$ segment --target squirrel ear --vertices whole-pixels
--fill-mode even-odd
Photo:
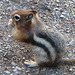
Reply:
[[[29,11],[33,13],[33,14],[37,14],[37,10],[33,10],[35,9]]]

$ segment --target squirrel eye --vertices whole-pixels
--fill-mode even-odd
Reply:
[[[33,16],[33,14],[29,14],[26,18],[26,20],[30,20]]]
[[[19,16],[21,15],[16,14],[14,17],[15,21],[19,21],[21,17]]]

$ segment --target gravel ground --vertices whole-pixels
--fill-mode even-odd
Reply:
[[[46,25],[50,26],[50,27],[60,31],[64,36],[66,41],[66,46],[68,47],[68,51],[66,55],[65,54],[64,58],[71,58],[69,57],[75,58],[75,0],[0,0],[0,75],[75,75],[75,66],[62,66],[55,68],[45,68],[41,69],[37,68],[28,68],[24,65],[24,61],[28,59],[29,60],[34,60],[32,51],[31,50],[25,43],[14,40],[11,36],[9,30],[8,25],[8,21],[10,17],[10,14],[14,11],[18,9],[36,9],[38,11],[39,15],[42,20],[43,21],[47,24]]]

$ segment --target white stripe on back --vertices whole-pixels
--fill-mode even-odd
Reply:
[[[52,61],[54,61],[56,56],[55,50],[54,49],[49,42],[44,39],[37,36],[36,35],[35,33],[34,35],[34,39],[35,41],[40,43],[46,46],[48,49],[52,58]]]

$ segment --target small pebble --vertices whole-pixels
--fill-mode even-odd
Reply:
[[[10,74],[10,72],[9,71],[5,71],[6,74]]]
[[[70,46],[74,41],[74,39],[72,39],[69,43]]]
[[[23,60],[25,60],[25,57],[23,57]]]
[[[8,35],[9,39],[11,36],[12,35]]]
[[[64,15],[67,13],[63,12],[61,13]]]
[[[26,71],[26,73],[30,73],[30,71]]]
[[[69,70],[71,73],[73,69],[71,68]]]
[[[15,72],[18,70],[16,68],[12,70]]]
[[[16,68],[14,67],[13,65],[12,69]]]
[[[45,68],[40,71],[46,71],[46,68]]]
[[[3,2],[0,2],[0,6],[4,5],[3,4]]]
[[[55,11],[58,11],[60,9],[58,8],[54,8]]]
[[[53,17],[55,14],[53,11],[52,13]]]
[[[30,68],[26,68],[28,69],[24,72],[29,73],[30,72]]]
[[[22,69],[20,67],[16,66],[16,69],[20,71]]]
[[[2,16],[0,16],[0,19],[2,19]]]
[[[16,63],[12,62],[11,64],[14,66],[16,66]]]
[[[32,6],[31,9],[35,9],[35,6]]]
[[[61,0],[57,0],[55,1],[59,3],[60,1]]]
[[[69,33],[71,31],[68,30],[65,32]]]
[[[13,73],[9,74],[12,75],[13,75]]]
[[[45,19],[46,19],[46,17],[42,17]]]
[[[5,58],[2,60],[6,61],[9,59]]]
[[[59,75],[59,72],[56,72],[55,75]]]
[[[50,9],[50,5],[49,6],[48,4],[47,9]]]
[[[2,46],[6,47],[8,45],[5,44]]]
[[[2,53],[2,50],[0,50],[0,53]]]
[[[72,16],[75,18],[75,15]]]
[[[12,40],[8,40],[11,42],[12,42]]]
[[[73,1],[68,1],[72,4],[73,4]]]
[[[7,50],[10,48],[6,47],[4,48]]]
[[[62,19],[63,19],[67,18],[63,15],[60,15],[61,20]]]

